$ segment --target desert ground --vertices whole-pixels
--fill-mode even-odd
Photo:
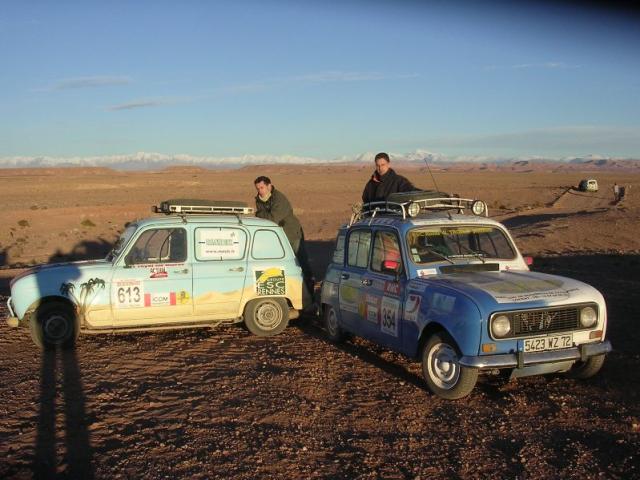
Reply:
[[[0,478],[422,478],[640,478],[640,178],[640,168],[554,168],[526,164],[502,168],[470,166],[432,169],[439,190],[487,201],[491,215],[509,227],[522,252],[535,258],[531,269],[577,278],[598,287],[608,302],[609,325],[607,335],[614,347],[601,372],[589,381],[573,380],[561,375],[481,382],[468,398],[446,402],[428,393],[417,363],[358,338],[339,346],[327,342],[320,323],[308,316],[296,321],[277,338],[256,338],[239,326],[215,329],[80,337],[76,350],[40,352],[31,341],[28,330],[0,325]],[[127,221],[152,215],[150,207],[167,198],[200,198],[254,201],[253,178],[265,174],[287,195],[303,225],[316,278],[321,279],[329,260],[337,227],[346,221],[372,169],[370,165],[334,165],[326,166],[255,166],[234,170],[210,170],[188,167],[128,172],[100,168],[0,169],[0,317],[5,318],[10,279],[29,265],[104,256]],[[432,177],[423,166],[399,166],[398,170],[423,188],[434,188]],[[587,194],[571,189],[583,178],[598,178],[601,191]],[[613,204],[613,182],[627,186],[627,197],[619,204]]]

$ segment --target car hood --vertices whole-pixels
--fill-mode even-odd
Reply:
[[[69,279],[81,277],[83,272],[90,269],[95,269],[100,270],[104,268],[111,268],[112,263],[103,259],[97,260],[88,260],[47,264],[39,265],[24,271],[12,279],[11,286],[20,280],[31,275],[42,275],[47,277],[52,276],[57,277],[59,276],[63,278],[68,277]]]
[[[529,271],[501,271],[497,272],[469,272],[439,275],[428,280],[430,284],[436,283],[461,292],[472,298],[483,307],[490,309],[523,308],[534,308],[592,301],[599,302],[602,298],[601,294],[594,288],[580,281],[564,277]]]

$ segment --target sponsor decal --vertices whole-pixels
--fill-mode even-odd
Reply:
[[[427,285],[422,282],[414,282],[410,287],[411,293],[421,293],[425,291],[427,287]]]
[[[384,287],[384,292],[386,295],[399,296],[400,292],[400,284],[401,283],[397,282],[386,281]]]
[[[413,293],[410,293],[407,298],[406,302],[405,307],[404,319],[407,321],[417,323],[418,319],[418,315],[420,310],[421,300],[421,295]]]
[[[366,316],[364,316],[366,320],[375,324],[379,324],[379,298],[371,295],[367,295],[366,304]]]
[[[436,268],[428,268],[426,269],[419,269],[418,268],[417,273],[419,277],[426,277],[431,275],[435,275],[438,273]]]
[[[176,294],[176,303],[182,305],[190,303],[191,299],[191,298],[188,292],[184,290],[181,291]]]
[[[150,279],[155,279],[166,278],[168,277],[168,273],[165,265],[161,265],[159,266],[154,266],[150,268]]]
[[[359,303],[358,301],[359,297],[359,290],[351,285],[345,284],[340,284],[339,291],[339,298],[340,306],[341,310],[348,311],[354,313],[358,313]]]
[[[139,279],[120,279],[113,282],[112,292],[112,299],[113,305],[117,308],[122,308],[145,307],[144,297],[145,299],[144,285],[143,281]]]
[[[235,259],[242,258],[241,243],[238,235],[245,235],[236,229],[197,229],[197,257],[202,260],[213,259]]]
[[[144,299],[145,297],[145,307],[157,306],[176,305],[176,292],[167,292],[163,293],[146,293]]]
[[[285,271],[280,267],[271,267],[263,270],[254,270],[254,274],[256,290],[257,295],[261,296],[268,295],[286,295],[286,282]]]
[[[395,337],[398,337],[398,315],[400,307],[400,302],[396,299],[386,297],[382,297],[380,309],[380,313],[381,331]]]
[[[566,290],[558,290],[543,292],[535,292],[527,294],[517,295],[496,295],[494,296],[498,303],[515,303],[526,302],[535,300],[550,299],[556,300],[561,299],[569,299],[572,292],[578,291],[577,287],[576,289]]]

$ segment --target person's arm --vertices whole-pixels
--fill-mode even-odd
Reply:
[[[367,203],[371,202],[372,195],[370,186],[372,181],[368,181],[366,184],[362,194],[362,199],[363,203]]]
[[[282,194],[278,193],[272,195],[271,202],[271,209],[267,216],[263,217],[268,219],[280,225],[283,220],[289,216],[293,214],[293,210],[287,198]]]
[[[417,188],[405,177],[401,177],[401,181],[399,187],[399,192],[405,192],[417,190]]]
[[[266,210],[266,205],[265,203],[260,201],[256,198],[255,204],[256,206],[256,211],[255,216],[259,218],[267,219],[271,219],[268,217],[269,213],[267,209]]]

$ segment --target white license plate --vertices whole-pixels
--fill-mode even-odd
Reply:
[[[560,335],[533,338],[524,340],[524,352],[536,352],[559,349],[568,348],[573,347],[572,334],[566,334]]]

